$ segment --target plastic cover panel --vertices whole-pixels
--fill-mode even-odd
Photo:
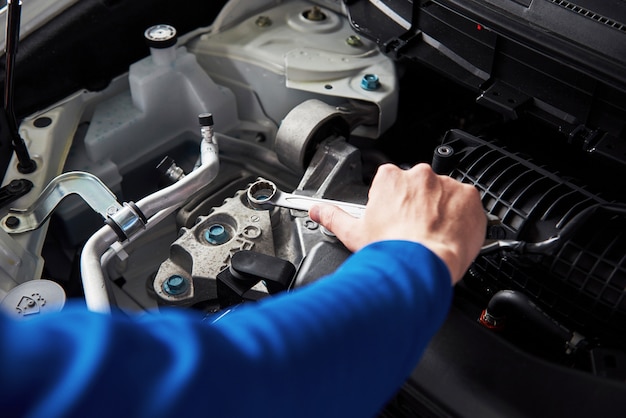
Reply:
[[[520,156],[509,152],[502,148],[459,131],[450,131],[444,142],[453,147],[459,159],[452,176],[461,181],[473,184],[481,191],[483,203],[488,212],[499,217],[506,228],[507,238],[538,242],[555,235],[580,212],[592,206],[598,207],[552,255],[528,255],[502,254],[479,257],[473,267],[476,284],[492,292],[502,289],[522,289],[548,312],[562,320],[573,329],[591,336],[597,336],[626,347],[626,338],[623,334],[626,319],[626,216],[602,209],[603,199]]]

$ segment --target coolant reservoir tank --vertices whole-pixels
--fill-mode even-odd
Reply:
[[[174,139],[195,134],[197,130],[197,114],[211,112],[215,117],[215,130],[225,133],[237,126],[237,110],[234,96],[230,90],[216,84],[199,65],[194,55],[188,52],[186,48],[177,46],[176,29],[168,25],[157,25],[147,29],[144,34],[151,54],[130,66],[128,80],[130,89],[99,104],[96,108],[85,139],[86,152],[92,161],[110,159],[122,166],[127,165],[123,162],[134,154],[141,154],[169,143]]]

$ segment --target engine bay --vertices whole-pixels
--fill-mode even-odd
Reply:
[[[21,38],[15,71],[14,101],[21,136],[37,168],[27,173],[12,151],[8,128],[0,139],[4,174],[1,220],[0,307],[18,318],[61,309],[67,299],[81,299],[94,311],[156,312],[163,307],[198,310],[208,316],[311,283],[334,271],[350,254],[332,234],[310,219],[301,206],[264,206],[278,195],[296,200],[329,199],[357,206],[366,204],[368,186],[379,165],[390,162],[406,168],[425,161],[437,172],[477,187],[490,220],[484,248],[456,290],[451,314],[407,383],[380,416],[621,416],[626,407],[626,120],[626,24],[626,8],[548,0],[482,1],[346,1],[320,0],[184,2],[177,4],[88,0],[68,3],[65,9]]]

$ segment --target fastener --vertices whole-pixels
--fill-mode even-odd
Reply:
[[[189,284],[187,280],[183,277],[179,275],[173,275],[164,281],[163,286],[162,284],[163,291],[169,295],[175,296],[180,295],[186,292],[189,288]]]
[[[351,46],[354,47],[359,47],[363,45],[363,43],[360,37],[355,35],[351,35],[346,39],[346,43]]]
[[[365,90],[371,91],[376,90],[380,87],[380,82],[379,77],[375,74],[365,74],[362,79],[361,82],[361,87]]]
[[[230,239],[230,235],[224,226],[220,224],[214,224],[209,227],[205,232],[205,237],[206,241],[214,245],[218,245],[222,244],[226,242]]]
[[[14,216],[10,216],[6,219],[5,223],[7,227],[12,229],[17,228],[20,224],[20,219]]]
[[[272,25],[272,23],[271,19],[267,16],[260,16],[256,19],[255,24],[259,27],[267,27]]]

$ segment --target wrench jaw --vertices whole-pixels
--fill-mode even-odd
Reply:
[[[247,198],[251,207],[258,210],[269,210],[274,206],[272,199],[278,194],[278,189],[274,183],[266,180],[261,179],[250,185],[247,191]]]

